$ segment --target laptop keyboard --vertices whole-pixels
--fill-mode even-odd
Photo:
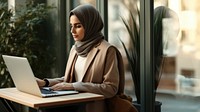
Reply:
[[[45,89],[41,89],[41,93],[45,94],[49,94],[56,93],[56,92],[49,90]]]

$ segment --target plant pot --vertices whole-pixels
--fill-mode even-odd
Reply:
[[[156,101],[155,104],[155,112],[161,112],[161,108],[162,102]],[[132,103],[136,108],[138,111],[138,112],[142,112],[140,111],[141,107],[141,104],[139,104],[135,101],[132,102]]]

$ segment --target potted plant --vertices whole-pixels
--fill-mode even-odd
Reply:
[[[36,76],[41,78],[44,77],[44,74],[50,74],[51,69],[55,60],[55,57],[53,52],[53,48],[49,43],[47,36],[44,34],[48,33],[45,30],[45,22],[47,18],[48,11],[49,7],[42,3],[38,4],[33,3],[35,2],[26,3],[26,5],[21,7],[16,13],[11,9],[8,10],[8,4],[3,2],[0,2],[0,88],[5,87],[10,87],[14,86],[12,80],[1,56],[2,54],[20,56],[27,57],[34,72]]]
[[[122,20],[128,32],[130,39],[130,46],[126,46],[124,42],[121,40],[120,40],[124,49],[128,60],[129,66],[133,81],[134,85],[134,90],[136,98],[136,102],[135,100],[133,103],[138,109],[138,111],[140,111],[139,107],[141,103],[140,88],[140,44],[140,40],[139,29],[137,24],[136,19],[131,11],[130,12],[130,20],[128,21],[122,17]],[[159,6],[161,7],[157,7],[154,11],[154,40],[154,51],[154,65],[156,65],[152,68],[154,68],[153,72],[155,79],[154,90],[155,88],[155,94],[154,94],[156,97],[156,92],[162,75],[162,71],[163,69],[166,56],[163,53],[163,48],[164,50],[167,46],[167,42],[164,38],[163,40],[163,35],[162,22],[163,18],[173,18],[174,16],[174,12],[168,8],[163,6]],[[155,107],[156,112],[160,112],[162,103],[156,101],[156,103],[154,104],[159,105]],[[139,11],[136,7],[137,16],[140,18]]]

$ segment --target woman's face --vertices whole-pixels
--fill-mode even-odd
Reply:
[[[79,20],[75,15],[72,15],[70,18],[71,32],[73,37],[75,41],[80,41],[84,38],[85,32],[85,30],[83,26]]]

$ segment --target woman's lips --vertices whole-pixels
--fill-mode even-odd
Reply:
[[[75,38],[77,38],[79,36],[77,35],[71,35]]]

